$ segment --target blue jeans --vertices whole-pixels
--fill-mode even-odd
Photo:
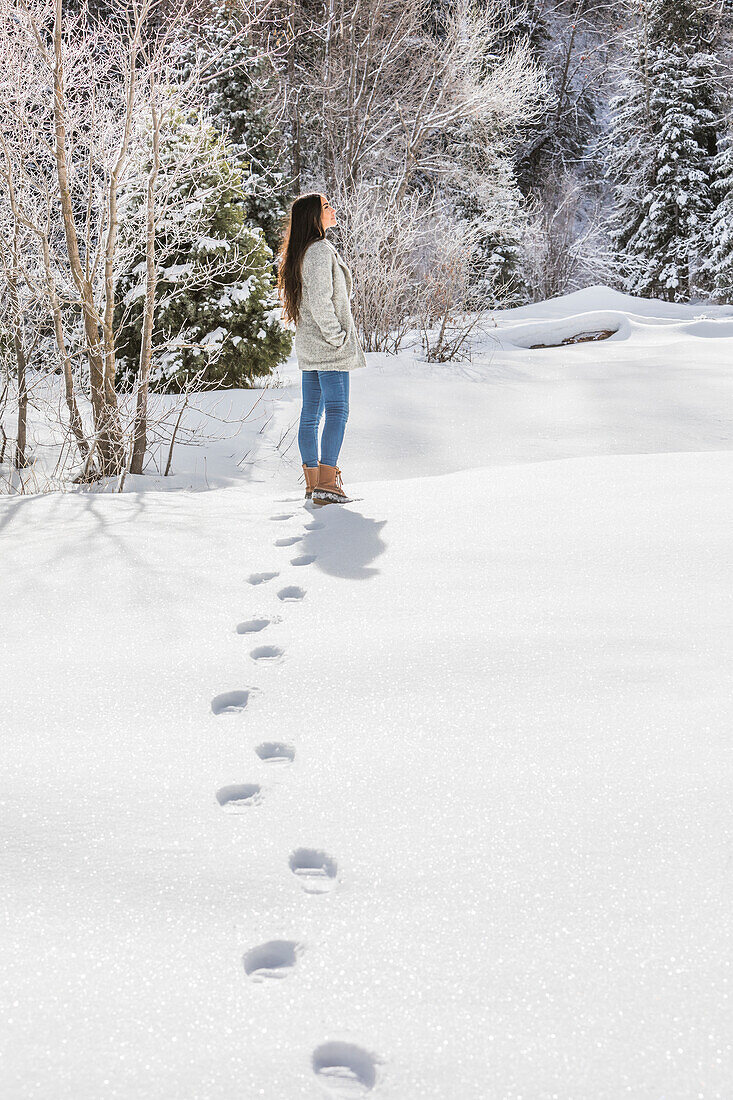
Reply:
[[[342,443],[349,412],[349,371],[302,371],[302,407],[299,425],[298,442],[302,462],[309,467],[318,467],[318,429],[322,414],[325,408],[325,423],[321,440],[321,464],[335,466]]]

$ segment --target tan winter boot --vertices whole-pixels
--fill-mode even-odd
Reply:
[[[318,478],[317,486],[313,489],[312,500],[314,505],[322,506],[331,503],[346,503],[352,501],[344,491],[341,481],[341,470],[336,466],[330,466],[319,463]]]
[[[308,467],[303,463],[303,468],[306,486],[305,499],[310,500],[312,496],[312,492],[318,483],[319,467]]]

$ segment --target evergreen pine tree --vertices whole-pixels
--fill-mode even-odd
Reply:
[[[710,251],[703,265],[704,274],[709,285],[712,299],[717,302],[733,304],[733,132],[729,131],[720,141],[720,148],[715,160],[712,188],[716,204],[710,222],[708,237]]]
[[[192,40],[190,64],[197,58],[202,65],[215,56],[218,60],[206,70],[210,77],[203,85],[204,99],[202,106],[208,110],[215,126],[229,141],[233,158],[242,175],[244,191],[247,195],[247,218],[249,225],[260,226],[270,247],[275,255],[280,247],[283,226],[287,216],[287,188],[285,162],[287,143],[278,128],[270,105],[274,100],[276,89],[268,86],[269,71],[249,36],[241,35],[242,15],[229,0],[216,0],[206,18],[201,36]],[[184,67],[183,76],[187,76],[188,68]]]
[[[631,60],[621,94],[612,100],[613,120],[610,133],[611,149],[605,174],[614,183],[614,208],[608,225],[611,238],[619,257],[625,289],[631,293],[676,301],[687,300],[696,287],[698,274],[704,278],[702,255],[705,229],[713,205],[712,176],[721,111],[718,89],[720,62],[715,54],[698,49],[701,25],[696,0],[654,0],[644,39],[640,29],[635,35]]]
[[[611,120],[607,140],[607,153],[605,161],[605,177],[613,184],[613,205],[609,220],[609,235],[622,264],[622,279],[629,277],[625,257],[629,242],[637,237],[644,217],[641,199],[647,192],[653,173],[653,134],[647,84],[639,77],[643,70],[644,59],[640,40],[634,35],[628,57],[626,75],[620,79],[620,91],[610,99]]]
[[[522,253],[522,237],[524,229],[524,200],[517,184],[511,159],[495,155],[489,159],[483,149],[482,166],[486,180],[491,185],[462,191],[456,205],[457,213],[480,229],[481,237],[470,261],[472,293],[467,302],[467,308],[506,308],[526,303],[530,297],[530,291],[523,274]]]
[[[167,192],[164,207],[159,211],[156,248],[164,263],[157,286],[151,388],[177,390],[198,373],[204,382],[236,388],[268,374],[291,353],[292,332],[284,326],[272,272],[272,253],[260,228],[247,225],[247,199],[240,170],[233,163],[230,147],[217,131],[198,116],[176,115],[161,140],[160,193]],[[131,310],[118,337],[120,383],[130,384],[137,369],[141,340],[145,261],[141,252],[137,266],[119,282],[119,303],[116,323],[120,325],[124,306]],[[133,231],[143,221],[147,183],[144,172],[127,185],[121,197],[121,233]],[[183,218],[191,219],[192,231],[180,234]],[[181,164],[190,166],[183,174],[178,171]]]

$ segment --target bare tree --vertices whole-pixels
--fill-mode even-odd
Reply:
[[[543,190],[528,200],[527,230],[524,245],[524,264],[528,283],[534,288],[535,300],[549,299],[587,285],[588,280],[613,284],[616,280],[615,269],[617,265],[605,233],[603,214],[599,204],[589,205],[581,182],[570,169],[564,173],[551,173]]]
[[[429,241],[429,215],[424,198],[417,194],[397,199],[395,186],[360,181],[350,188],[341,180],[333,193],[333,202],[340,213],[342,252],[349,266],[359,274],[355,281],[353,310],[356,323],[362,332],[365,350],[396,353],[409,330],[417,325],[424,291],[419,278],[419,258],[426,253]]]
[[[156,183],[160,166],[160,140],[161,116],[154,76],[151,75],[150,105],[152,128],[152,155],[146,190],[145,283],[145,304],[143,318],[143,330],[138,371],[136,413],[131,466],[132,474],[142,474],[146,449],[147,414],[149,383],[152,356],[153,328],[157,279],[156,244]]]
[[[473,252],[480,242],[479,229],[469,221],[457,223],[447,210],[438,209],[431,218],[430,227],[431,242],[427,261],[419,274],[422,298],[420,320],[423,347],[427,361],[442,362],[464,358],[469,354],[469,338],[472,331],[480,322],[483,309],[488,307],[488,298],[477,302],[471,286]],[[496,301],[496,290],[492,298]]]
[[[195,233],[197,212],[169,182],[161,189],[158,179],[159,144],[165,123],[181,111],[199,108],[201,84],[226,61],[223,53],[207,57],[206,70],[197,64],[184,80],[181,75],[190,5],[171,7],[162,0],[132,0],[115,16],[95,21],[84,2],[71,14],[59,0],[0,0],[0,173],[0,206],[6,210],[6,221],[32,235],[35,244],[29,253],[4,266],[6,287],[11,301],[18,279],[44,300],[55,338],[58,362],[63,371],[70,428],[83,462],[83,478],[123,474],[131,452],[133,472],[142,472],[146,445],[147,406],[151,368],[158,348],[153,341],[158,269],[170,252]],[[142,290],[145,300],[142,349],[137,373],[136,413],[132,421],[123,416],[116,387],[118,314],[128,319],[116,290],[122,274],[128,274],[141,251],[146,257]],[[147,171],[147,200],[143,224],[121,226],[119,201],[132,176]],[[274,0],[243,0],[239,34],[250,34]],[[92,416],[91,431],[85,429],[77,398],[82,350]],[[178,228],[161,248],[157,232],[161,216],[178,202]],[[181,165],[181,172],[195,174],[196,149],[192,147],[190,163]],[[185,293],[191,287],[182,280],[176,290]],[[164,341],[179,338],[182,334],[164,334]]]
[[[4,356],[0,356],[0,468],[4,464],[7,447],[7,434],[3,422],[5,411],[7,407],[9,398],[9,376]]]
[[[389,186],[360,180],[349,193],[343,181],[335,193],[335,203],[344,210],[343,255],[349,265],[359,271],[359,279],[355,281],[353,309],[356,322],[364,335],[365,350],[397,353],[406,338],[419,332],[427,360],[444,361],[463,355],[470,332],[480,321],[481,311],[496,303],[497,287],[492,302],[477,296],[472,283],[472,260],[480,238],[479,229],[469,220],[459,221],[434,190],[429,196],[415,191],[400,198],[397,185]]]
[[[541,110],[545,90],[543,74],[522,43],[483,76],[481,63],[490,42],[507,21],[498,6],[479,11],[471,0],[455,0],[442,37],[437,39],[426,30],[424,0],[329,0],[325,10],[308,25],[310,49],[302,59],[297,74],[310,109],[310,126],[320,154],[309,167],[321,171],[330,189],[342,178],[348,188],[362,178],[386,177],[396,185],[395,199],[401,199],[418,171],[439,174],[452,168],[450,153],[430,141],[463,118],[493,120],[495,131],[506,130]],[[292,76],[292,68],[282,67],[283,95]]]
[[[11,240],[7,244],[0,235],[0,263],[8,293],[4,308],[4,326],[10,335],[15,363],[15,373],[17,388],[17,418],[16,441],[13,464],[17,470],[28,466],[27,445],[27,412],[28,408],[27,363],[25,340],[24,312],[21,305],[19,249],[20,245],[18,228],[16,224]]]

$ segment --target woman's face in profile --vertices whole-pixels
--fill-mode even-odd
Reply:
[[[321,197],[321,210],[322,224],[324,231],[336,224],[336,217],[334,209],[330,204],[326,196],[322,194]]]

